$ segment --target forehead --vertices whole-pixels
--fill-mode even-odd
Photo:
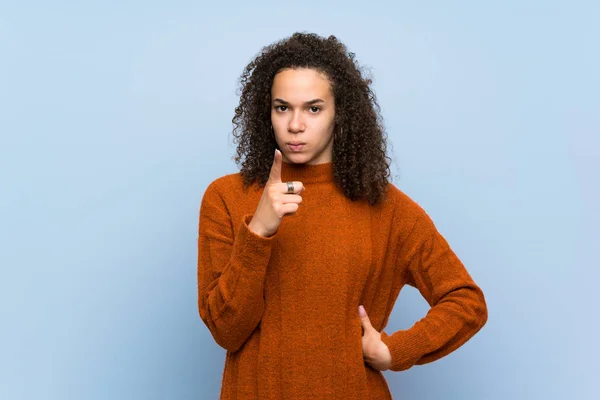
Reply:
[[[331,97],[332,95],[330,82],[325,75],[313,69],[286,69],[277,73],[274,78],[271,91],[273,98],[278,97],[290,102],[299,101],[301,102],[311,100],[314,98],[321,98],[325,100],[325,97]]]

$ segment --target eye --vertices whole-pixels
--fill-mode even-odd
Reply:
[[[316,106],[312,106],[311,108],[310,106],[310,109],[312,113],[316,113],[320,111],[321,109],[321,108]]]
[[[277,106],[274,108],[278,111],[285,111],[286,108],[287,110],[287,106],[281,105]]]

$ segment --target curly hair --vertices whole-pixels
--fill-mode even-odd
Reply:
[[[239,80],[241,90],[239,104],[235,109],[235,115],[232,120],[234,141],[237,145],[237,154],[234,159],[240,170],[243,181],[246,188],[256,181],[261,188],[267,183],[277,142],[271,132],[271,89],[275,75],[282,70],[290,68],[309,68],[325,74],[329,78],[335,103],[335,122],[332,158],[334,181],[342,190],[345,196],[353,201],[365,199],[372,205],[378,203],[385,194],[390,174],[390,158],[386,156],[387,138],[375,94],[370,87],[372,79],[364,77],[354,55],[334,35],[324,38],[314,34],[297,32],[291,36],[267,46],[246,66]]]

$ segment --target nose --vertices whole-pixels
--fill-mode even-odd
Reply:
[[[303,120],[302,121],[301,111],[297,111],[293,113],[288,125],[288,129],[290,132],[297,133],[303,131],[305,128]]]

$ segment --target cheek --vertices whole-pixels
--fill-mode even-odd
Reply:
[[[335,125],[333,118],[323,116],[323,118],[315,118],[307,122],[307,127],[310,127],[312,131],[317,132],[323,135],[328,135],[332,132]]]
[[[286,129],[285,124],[285,123],[281,121],[281,118],[272,118],[271,121],[271,125],[275,133],[275,136],[277,136],[277,133],[280,132],[284,131]],[[274,132],[270,132],[271,136],[273,133]]]
[[[335,125],[332,123],[328,123],[324,125],[321,125],[319,130],[320,134],[320,135],[324,140],[328,140],[333,134],[333,132]]]
[[[288,122],[289,122],[285,115],[275,113],[271,113],[271,122],[272,126],[281,129],[287,129]]]

